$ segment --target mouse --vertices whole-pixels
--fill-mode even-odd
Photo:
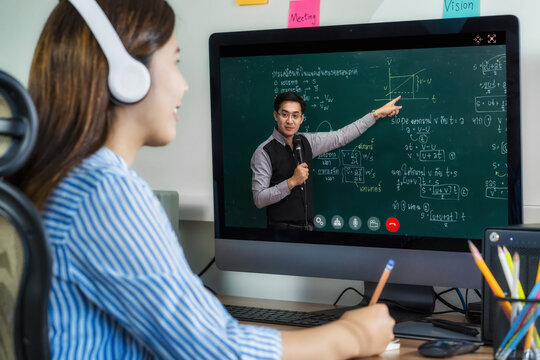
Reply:
[[[418,350],[420,354],[426,357],[442,358],[446,357],[450,357],[454,356],[474,352],[481,346],[477,343],[461,340],[432,340],[426,342],[419,346]]]

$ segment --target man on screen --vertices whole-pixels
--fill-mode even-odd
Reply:
[[[268,139],[258,146],[251,159],[252,179],[252,189],[255,205],[259,208],[267,207],[267,224],[269,228],[284,229],[313,230],[313,197],[312,180],[309,174],[312,164],[312,159],[319,155],[345,145],[358,137],[374,124],[378,118],[397,115],[402,106],[395,106],[400,97],[394,99],[378,109],[372,111],[356,121],[336,131],[329,132],[307,133],[296,134],[303,121],[306,104],[302,97],[293,92],[285,92],[280,94],[275,98],[273,115],[277,125]]]

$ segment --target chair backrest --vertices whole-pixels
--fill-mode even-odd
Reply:
[[[24,258],[22,245],[15,229],[4,217],[0,217],[0,302],[1,306],[0,313],[0,359],[15,359],[15,349],[13,340],[14,332],[14,313],[22,275]]]
[[[11,184],[0,180],[0,359],[50,359],[48,336],[48,320],[47,316],[51,274],[51,256],[40,215],[28,198]],[[37,116],[32,100],[24,88],[13,78],[0,70],[0,176],[3,177],[12,173],[21,167],[28,157],[35,143],[37,132]]]

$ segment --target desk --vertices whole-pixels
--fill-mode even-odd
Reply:
[[[249,298],[226,296],[220,295],[219,298],[222,303],[232,305],[249,306],[278,309],[300,311],[314,311],[333,308],[329,305],[273,300]],[[417,350],[418,346],[424,342],[423,340],[405,339],[400,340],[401,345],[399,351],[391,351],[384,353],[379,356],[371,357],[366,359],[402,360],[415,359],[428,359],[420,355]],[[493,359],[492,347],[483,346],[474,353],[459,356],[454,358],[459,360],[470,359],[476,360],[485,359]],[[280,330],[297,330],[302,328],[291,326],[267,324],[247,322],[241,322],[246,324],[262,326],[268,326]]]

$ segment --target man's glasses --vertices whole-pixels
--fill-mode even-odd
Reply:
[[[283,120],[287,120],[289,117],[293,120],[298,120],[301,118],[302,114],[298,112],[291,113],[285,112],[278,112],[278,114]]]

